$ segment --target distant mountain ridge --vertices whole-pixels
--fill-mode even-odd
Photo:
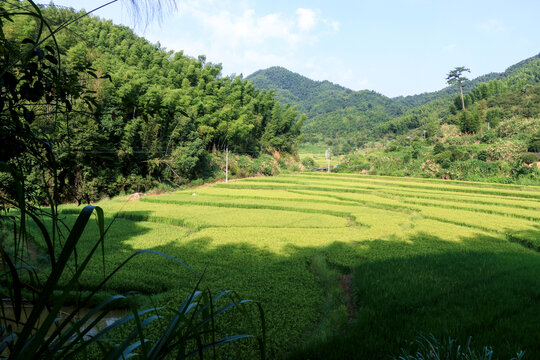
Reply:
[[[327,81],[315,81],[281,67],[273,67],[257,71],[245,79],[253,82],[254,86],[260,89],[273,90],[278,101],[297,106],[298,110],[305,113],[308,117],[305,123],[304,132],[307,136],[316,135],[324,132],[326,136],[334,137],[360,129],[366,130],[375,124],[389,120],[404,113],[408,107],[395,102],[391,99],[374,91],[365,90],[361,91],[354,91]]]
[[[299,109],[308,112],[312,108],[313,99],[317,96],[317,92],[326,91],[337,91],[346,94],[352,93],[353,91],[342,86],[334,84],[329,81],[316,81],[282,67],[276,66],[264,70],[260,70],[248,76],[245,80],[253,81],[254,85],[260,89],[274,90],[279,100],[291,104],[297,105]]]
[[[449,105],[459,91],[457,86],[449,86],[437,91],[408,96],[402,96],[390,98],[376,92],[367,90],[355,91],[329,81],[316,81],[281,67],[277,66],[258,71],[246,77],[256,88],[273,91],[280,102],[296,106],[299,111],[306,113],[307,119],[303,130],[308,141],[313,141],[346,135],[347,136],[354,132],[368,133],[376,126],[401,116],[410,111],[433,102],[439,107]],[[540,74],[535,67],[540,61],[540,53],[511,66],[501,73],[491,73],[480,76],[467,82],[464,87],[465,92],[470,91],[478,85],[495,79],[502,80],[521,76],[527,78],[526,82],[531,83],[540,82]]]

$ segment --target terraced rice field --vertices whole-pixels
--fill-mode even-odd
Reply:
[[[326,167],[328,164],[326,158],[325,153],[328,148],[327,147],[317,146],[304,146],[299,149],[299,155],[301,159],[307,158],[308,157],[313,159],[317,167]],[[330,167],[339,164],[339,156],[331,154]]]
[[[418,333],[432,333],[439,337],[459,337],[465,342],[470,335],[476,345],[493,345],[500,358],[510,357],[518,349],[524,349],[528,359],[540,358],[540,187],[534,187],[334,174],[303,174],[255,178],[128,201],[120,198],[99,203],[110,218],[117,217],[107,237],[107,266],[115,266],[135,250],[151,248],[172,255],[205,275],[207,284],[236,290],[241,297],[260,300],[266,312],[270,358],[289,356],[295,358],[382,358],[398,354],[401,348],[409,347]],[[162,258],[148,256],[138,258],[114,278],[108,288],[117,291],[133,290],[152,295],[155,302],[172,305],[194,285],[190,274]],[[322,261],[330,272],[336,273],[350,290],[351,298],[331,292],[316,265]],[[100,261],[95,260],[95,275],[90,274],[85,281],[88,286],[100,280]],[[73,221],[73,206],[65,206],[66,222]],[[86,240],[95,235],[89,229]]]

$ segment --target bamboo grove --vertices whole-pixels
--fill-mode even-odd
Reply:
[[[105,195],[114,195],[122,191],[144,191],[160,182],[177,185],[196,178],[211,178],[223,170],[215,154],[228,148],[233,152],[254,157],[275,151],[295,153],[303,120],[293,106],[281,106],[274,98],[273,91],[259,91],[240,76],[221,76],[221,65],[207,62],[203,55],[196,59],[180,53],[175,53],[135,35],[132,30],[86,15],[55,35],[56,43],[45,41],[42,46],[57,47],[61,62],[56,64],[48,63],[48,58],[55,58],[53,53],[36,54],[33,63],[61,68],[73,87],[77,88],[76,94],[65,94],[70,110],[53,108],[46,100],[51,89],[43,79],[43,89],[37,92],[40,82],[26,82],[29,89],[35,96],[25,100],[24,108],[18,109],[19,115],[32,114],[32,125],[46,141],[54,144],[59,171],[59,181],[68,189],[62,195],[67,200],[91,201]],[[13,16],[2,24],[3,33],[12,55],[21,54],[30,48],[40,29],[37,21],[21,16]],[[53,30],[84,14],[68,9],[46,6],[40,10]],[[1,116],[11,116],[5,112]]]

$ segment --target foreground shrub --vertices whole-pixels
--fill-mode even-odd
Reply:
[[[306,157],[302,159],[302,164],[305,168],[310,169],[314,168],[317,166],[313,158],[309,157]]]
[[[441,143],[436,143],[433,150],[433,154],[437,155],[445,151],[445,148],[443,144]]]
[[[490,346],[485,346],[480,350],[471,349],[471,336],[465,344],[460,344],[457,339],[450,338],[440,341],[432,334],[426,336],[419,336],[416,342],[416,349],[412,354],[407,350],[402,350],[402,354],[398,357],[394,357],[394,360],[490,360],[495,359],[493,350]],[[518,351],[515,357],[509,360],[518,360],[522,359],[524,355],[524,351]]]
[[[522,162],[526,164],[530,164],[538,162],[540,160],[539,156],[534,153],[527,153],[522,156]]]
[[[477,159],[481,161],[487,161],[489,157],[489,152],[488,152],[485,150],[480,150],[477,155]]]

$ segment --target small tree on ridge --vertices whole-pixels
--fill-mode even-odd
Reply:
[[[465,72],[470,72],[470,69],[462,66],[461,67],[457,67],[453,70],[449,72],[446,79],[448,84],[451,85],[458,84],[460,87],[461,96],[462,104],[462,109],[465,110],[465,105],[463,91],[463,83],[469,80],[461,74]]]

